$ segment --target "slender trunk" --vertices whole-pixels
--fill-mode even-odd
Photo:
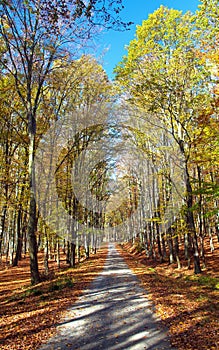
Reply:
[[[64,254],[66,254],[66,241],[64,238],[63,242],[63,246],[62,244],[63,248],[62,250]]]
[[[85,251],[86,259],[88,259],[90,255],[90,234],[88,233],[89,234],[85,234]]]
[[[59,239],[57,236],[56,251],[56,260],[58,268],[60,268],[60,248]]]
[[[36,228],[36,204],[34,186],[34,154],[35,140],[34,133],[30,131],[29,136],[29,187],[30,193],[29,210],[28,235],[30,262],[31,283],[34,285],[40,282],[40,279],[38,267],[37,251]]]
[[[9,251],[9,241],[7,242],[6,251],[6,265],[8,263]]]
[[[193,202],[192,187],[190,182],[190,178],[188,170],[188,166],[186,162],[186,180],[187,200],[187,207],[186,218],[187,226],[188,230],[191,235],[192,239],[192,246],[194,261],[194,270],[195,274],[197,274],[201,273],[200,259],[199,257],[198,244],[197,237],[194,220],[193,211],[192,212]]]
[[[219,243],[219,225],[217,222],[215,226],[216,232],[216,233],[218,241]]]
[[[2,210],[1,222],[1,226],[0,243],[0,255],[2,252],[2,245],[4,237],[5,227],[7,212],[8,195],[9,183],[8,185],[9,173],[9,165],[10,163],[9,158],[10,160],[9,153],[9,138],[7,138],[7,142],[5,144],[5,172],[6,182],[4,186],[4,191],[5,203]]]
[[[174,257],[173,244],[172,234],[172,230],[173,229],[169,228],[167,233],[168,237],[168,241],[169,253],[169,262],[171,265],[174,261]]]
[[[22,214],[22,204],[24,200],[24,193],[25,183],[24,179],[21,186],[21,190],[19,196],[19,204],[17,216],[17,222],[16,226],[17,232],[17,242],[16,253],[15,258],[13,262],[13,266],[17,266],[18,265],[18,261],[21,260],[22,253],[23,237],[21,226]],[[27,165],[26,163],[25,165]]]
[[[48,247],[49,243],[48,241],[48,237],[45,231],[45,236],[44,251],[44,266],[45,274],[48,275],[49,273],[48,253]],[[46,227],[45,230],[46,232]]]
[[[190,268],[191,256],[191,237],[190,233],[186,232],[184,236],[184,248],[185,258],[188,262],[188,268]]]
[[[80,261],[80,247],[81,249],[79,236],[77,233],[76,240],[76,244],[77,256],[77,260],[79,264]]]
[[[13,267],[14,256],[15,240],[15,231],[16,215],[16,211],[14,211],[11,220],[11,222],[9,234],[9,262]]]
[[[77,247],[77,251],[78,263],[80,263],[81,253],[80,251],[81,247],[79,244]]]
[[[22,229],[23,245],[23,253],[26,257],[27,249],[27,214],[25,211],[24,214],[22,222]]]
[[[75,267],[75,263],[76,251],[76,245],[73,243],[71,243],[70,246],[71,246],[70,253],[70,265],[71,267]]]
[[[97,252],[97,235],[94,234],[94,254],[98,253]]]
[[[0,242],[0,254],[2,254],[2,246],[4,234],[5,228],[6,217],[7,211],[7,206],[6,204],[3,208],[3,210],[1,220],[1,227]]]
[[[177,262],[177,266],[179,270],[181,267],[181,265],[179,255],[179,243],[178,236],[177,234],[174,238],[174,243],[175,257]]]
[[[66,257],[66,263],[69,264],[70,264],[70,244],[68,240],[67,242]]]
[[[148,224],[146,224],[146,226],[144,230],[144,244],[146,257],[149,257],[149,241],[148,228]]]
[[[89,259],[90,253],[89,244],[87,244],[85,253],[86,257],[86,259]]]
[[[19,258],[21,257],[22,247],[22,242],[21,225],[21,215],[22,207],[20,203],[17,217],[17,244],[15,257],[13,261],[13,266],[17,266],[18,264]]]
[[[213,241],[213,235],[211,234],[213,234],[211,229],[209,229],[209,238],[211,253],[215,250],[215,249]]]
[[[204,245],[204,240],[202,234],[200,237],[200,253],[202,260],[204,269],[206,266],[205,252]]]
[[[153,239],[152,235],[153,237],[152,228],[152,223],[150,222],[148,226],[149,230],[148,232],[149,236],[148,245],[149,257],[151,258],[153,255]]]
[[[200,246],[200,253],[202,260],[204,269],[206,266],[205,256],[204,243],[204,236],[205,238],[203,227],[204,229],[203,211],[203,200],[201,192],[200,190],[199,198],[198,218],[199,220],[199,228]],[[201,191],[202,183],[201,174],[201,170],[200,166],[197,166],[198,177],[199,187],[199,191],[200,189]]]
[[[166,259],[167,256],[166,247],[165,233],[163,231],[161,234],[162,247],[162,251],[163,259]]]
[[[158,252],[160,263],[164,262],[163,261],[163,258],[161,246],[160,234],[159,229],[159,225],[157,221],[156,223],[156,228],[157,240],[158,248]]]

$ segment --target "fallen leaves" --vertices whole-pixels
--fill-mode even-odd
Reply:
[[[74,269],[70,269],[63,265],[60,270],[55,269],[53,278],[34,287],[30,287],[28,259],[23,259],[19,267],[0,271],[0,275],[2,282],[0,286],[0,336],[1,350],[33,350],[38,348],[41,343],[56,332],[56,326],[61,317],[66,314],[66,309],[73,304],[81,292],[102,269],[105,261],[107,250],[104,248],[95,255],[91,256],[90,260],[85,261]],[[187,273],[182,269],[176,272],[171,266],[165,265],[153,267],[141,263],[137,255],[133,256],[121,250],[122,255],[141,281],[143,287],[149,292],[148,296],[155,304],[157,313],[169,329],[172,343],[179,350],[219,350],[219,313],[217,284],[213,272],[214,263],[210,274],[204,274],[199,278]],[[149,306],[154,309],[153,305]]]
[[[212,262],[210,272],[206,273],[199,277],[192,278],[192,272],[184,269],[177,273],[172,267],[166,264],[151,267],[144,258],[142,264],[142,257],[133,254],[133,248],[131,254],[127,243],[124,250],[119,246],[117,247],[129,266],[135,273],[138,277],[142,285],[149,293],[148,295],[155,305],[157,314],[169,329],[172,344],[179,350],[219,350],[219,304],[218,291],[216,287],[215,277],[218,266]]]
[[[66,309],[72,305],[81,294],[81,293],[98,274],[102,269],[106,258],[107,248],[106,247],[98,251],[96,255],[91,255],[90,259],[71,269],[64,263],[64,255],[61,269],[58,269],[54,263],[51,264],[53,270],[52,279],[41,283],[33,287],[30,286],[29,265],[29,258],[22,259],[19,267],[13,268],[1,269],[0,274],[1,281],[0,288],[0,346],[1,350],[34,350],[38,348],[40,344],[56,332],[56,326],[58,322],[66,313]],[[43,262],[40,260],[41,267]],[[69,349],[72,346],[68,344]]]

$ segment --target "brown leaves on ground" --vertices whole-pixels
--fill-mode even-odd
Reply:
[[[155,304],[157,313],[165,324],[169,329],[172,344],[179,350],[214,350],[219,349],[219,278],[218,271],[219,245],[217,242],[215,251],[207,257],[208,268],[200,275],[193,275],[193,271],[189,270],[185,267],[178,270],[167,263],[160,265],[148,261],[140,255],[133,251],[133,246],[129,243],[123,245],[123,249],[119,246],[119,250],[129,266],[135,273],[141,281],[142,285],[149,293],[149,298],[153,300]]]
[[[29,259],[25,258],[19,263],[19,267],[8,267],[0,270],[0,350],[36,350],[42,342],[55,333],[57,323],[61,318],[66,309],[71,306],[81,293],[98,273],[102,270],[107,252],[107,248],[103,248],[95,255],[91,255],[90,259],[83,262],[75,268],[67,268],[63,255],[60,269],[57,268],[55,263],[50,262],[50,279],[43,282],[36,286],[30,286]],[[219,244],[217,243],[213,255],[207,251],[207,269],[200,275],[194,276],[192,271],[185,268],[178,270],[173,266],[166,263],[159,265],[145,259],[145,255],[136,253],[131,244],[126,244],[120,251],[128,264],[138,276],[144,288],[149,292],[149,296],[155,303],[157,312],[170,331],[172,343],[178,350],[213,350],[219,349],[219,307],[218,303],[219,285]],[[42,271],[42,257],[40,257],[40,267]]]
[[[74,268],[68,268],[63,254],[60,269],[57,268],[55,262],[50,262],[51,275],[49,279],[35,286],[30,286],[29,259],[25,258],[20,262],[18,267],[12,267],[0,269],[0,350],[32,350],[37,349],[42,342],[55,333],[57,323],[61,318],[66,309],[72,305],[81,293],[103,268],[107,252],[106,247],[99,250],[96,255],[91,255],[89,259],[84,261]],[[42,270],[42,256],[40,256],[40,267]]]

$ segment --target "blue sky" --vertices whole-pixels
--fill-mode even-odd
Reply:
[[[129,31],[122,32],[118,32],[111,30],[101,35],[97,42],[100,52],[103,52],[104,50],[108,50],[104,55],[102,64],[108,75],[110,79],[114,76],[112,75],[113,69],[126,53],[125,47],[134,37],[136,29],[136,25],[141,24],[143,20],[147,19],[149,13],[152,13],[158,8],[162,5],[172,8],[184,11],[185,12],[189,10],[195,12],[199,4],[199,0],[162,0],[164,1],[156,0],[122,0],[125,7],[121,13],[121,17],[123,21],[128,22],[134,22]]]

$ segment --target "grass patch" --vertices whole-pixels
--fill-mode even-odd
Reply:
[[[134,246],[137,253],[142,253],[140,252],[144,251],[145,248],[141,242],[136,242]]]
[[[148,271],[155,273],[156,273],[156,272],[155,268],[149,267],[148,266]]]
[[[72,288],[74,285],[73,279],[70,277],[66,277],[59,279],[52,283],[49,287],[48,291],[50,292],[63,290],[65,288]]]
[[[185,279],[187,281],[194,282],[198,283],[198,284],[206,287],[211,289],[215,289],[219,290],[219,279],[217,278],[205,275],[201,276],[192,275],[190,276],[186,276]]]
[[[207,302],[208,300],[208,296],[206,295],[201,295],[203,294],[199,295],[196,299],[197,302]]]
[[[27,290],[24,294],[23,292],[23,297],[28,297],[32,295],[34,296],[38,296],[42,295],[43,291],[38,288],[33,288],[35,289],[31,289]]]

